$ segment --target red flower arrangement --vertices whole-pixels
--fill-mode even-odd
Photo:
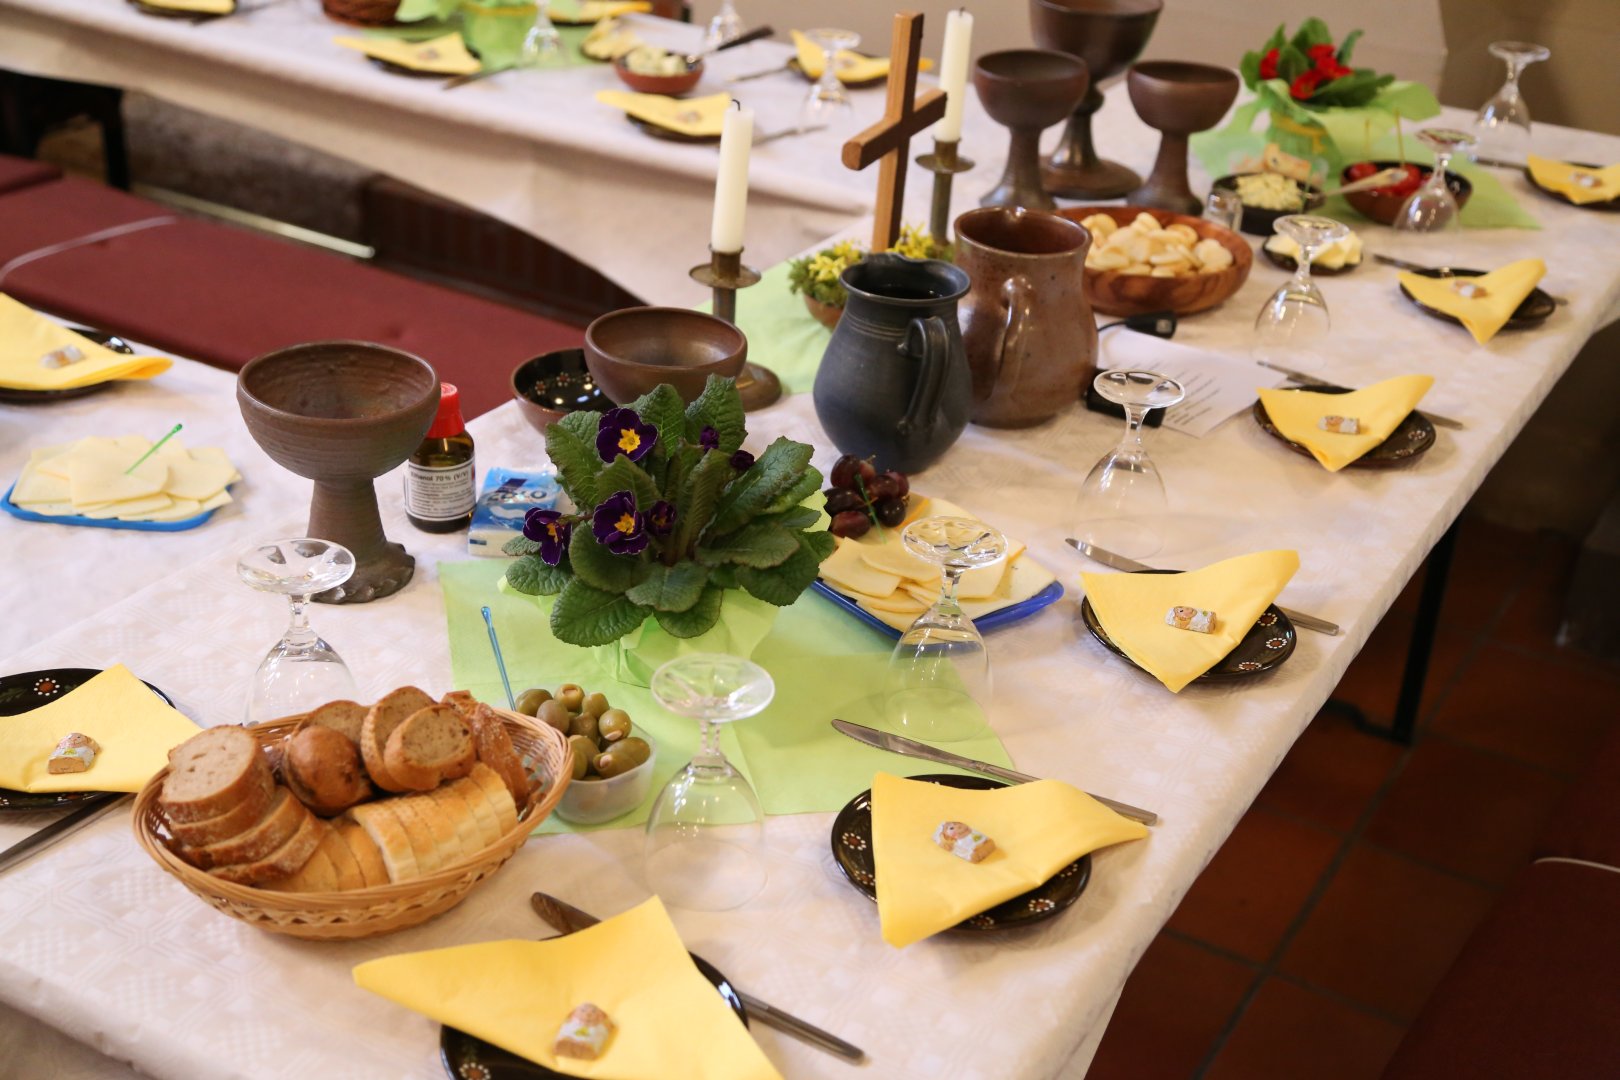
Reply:
[[[1383,87],[1394,81],[1393,75],[1380,75],[1369,69],[1353,69],[1348,64],[1354,44],[1361,35],[1359,30],[1351,32],[1339,46],[1334,44],[1328,27],[1321,20],[1312,18],[1305,21],[1291,39],[1283,26],[1277,29],[1262,51],[1246,53],[1242,66],[1245,83],[1253,90],[1262,82],[1279,80],[1286,84],[1289,97],[1308,107],[1358,107],[1368,104]]]

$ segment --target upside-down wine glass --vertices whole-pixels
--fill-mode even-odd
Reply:
[[[835,28],[817,28],[806,31],[806,37],[824,53],[821,74],[809,91],[801,110],[801,127],[808,128],[824,124],[830,126],[840,123],[853,115],[853,107],[848,94],[837,75],[839,53],[857,47],[861,38],[856,32]]]
[[[709,22],[704,41],[704,51],[711,51],[724,44],[741,36],[744,31],[744,24],[734,5],[733,0],[723,0],[719,8]]]
[[[1287,364],[1325,339],[1330,330],[1331,322],[1325,298],[1311,276],[1311,264],[1326,248],[1348,235],[1349,228],[1341,222],[1315,215],[1296,214],[1279,218],[1273,226],[1276,232],[1295,241],[1300,248],[1294,275],[1268,298],[1255,319],[1256,351],[1259,358],[1277,364]]]
[[[1161,474],[1147,452],[1143,439],[1143,426],[1149,412],[1156,408],[1167,408],[1180,402],[1186,393],[1178,381],[1152,372],[1117,370],[1098,373],[1093,384],[1100,396],[1124,408],[1126,428],[1120,443],[1095,464],[1082,485],[1076,501],[1076,536],[1088,543],[1127,558],[1144,558],[1157,552],[1164,543],[1169,504]]]
[[[763,855],[763,817],[760,804],[747,778],[726,758],[720,747],[718,725],[756,715],[769,705],[774,695],[774,682],[763,668],[747,660],[719,653],[692,653],[668,661],[655,671],[649,684],[656,701],[669,712],[701,721],[701,745],[695,757],[667,783],[654,803],[646,826],[645,867],[648,886],[667,903],[694,910],[719,911],[736,908],[754,897],[766,883],[767,870]]]
[[[280,640],[271,648],[257,669],[248,701],[246,719],[249,724],[302,713],[328,701],[357,698],[357,686],[347,666],[335,650],[310,628],[306,610],[313,596],[347,582],[356,567],[353,555],[345,546],[314,538],[289,538],[262,543],[239,557],[237,568],[240,579],[257,590],[287,596],[291,611],[290,624]]]
[[[956,593],[964,574],[1004,559],[1007,545],[1002,533],[982,522],[966,518],[930,517],[913,522],[904,529],[901,540],[908,551],[941,567],[941,595],[911,626],[892,650],[885,682],[885,720],[899,734],[934,742],[958,741],[985,731],[993,687],[989,658],[982,636],[961,607]]]
[[[1393,225],[1397,231],[1429,233],[1460,228],[1460,208],[1446,181],[1446,172],[1453,155],[1468,152],[1476,143],[1474,136],[1466,132],[1450,129],[1431,128],[1418,131],[1417,138],[1432,149],[1435,160],[1428,179],[1405,201],[1397,212]]]
[[[1532,128],[1530,113],[1519,88],[1519,80],[1524,68],[1530,64],[1547,60],[1551,50],[1538,44],[1514,41],[1499,41],[1489,45],[1489,52],[1504,61],[1507,67],[1507,80],[1478,111],[1474,124],[1477,137],[1476,154],[1497,160],[1522,164],[1528,155]]]
[[[549,0],[536,0],[534,22],[526,34],[521,46],[521,66],[539,66],[560,56],[561,50],[560,34],[548,15]]]

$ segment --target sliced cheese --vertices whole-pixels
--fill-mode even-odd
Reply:
[[[222,491],[230,481],[235,471],[228,461],[210,460],[200,460],[188,455],[182,459],[166,461],[169,471],[165,492],[175,497],[200,501],[205,500]]]
[[[75,515],[98,520],[113,519],[136,522],[179,522],[231,502],[226,486],[241,476],[219,448],[189,449],[175,437],[153,450],[151,441],[139,436],[110,437],[92,436],[71,443],[33,450],[12,491],[13,504],[47,516]]]
[[[1020,559],[1006,568],[1008,572],[994,596],[986,599],[965,601],[960,605],[970,619],[979,619],[991,612],[1028,600],[1051,585],[1056,579],[1054,574],[1033,559]]]
[[[233,501],[232,497],[228,491],[222,491],[207,499],[203,500],[199,507],[199,512],[207,511],[219,508]]]
[[[900,584],[901,576],[875,569],[864,561],[861,554],[862,544],[839,537],[837,550],[820,565],[820,576],[842,591],[859,593],[878,598],[890,596]]]
[[[895,575],[904,580],[919,581],[938,581],[941,575],[940,566],[912,553],[904,544],[897,530],[888,530],[888,539],[860,543],[858,548],[861,559],[874,569],[886,574]]]
[[[1007,556],[995,563],[967,571],[959,581],[958,598],[962,600],[988,599],[996,593],[1010,565],[1018,560],[1026,548],[1022,542],[1007,538]]]
[[[892,596],[879,598],[856,594],[851,597],[863,607],[900,614],[919,615],[933,603],[932,597],[927,603],[909,594],[903,589],[898,589]]]
[[[80,504],[75,505],[76,512],[82,516],[95,519],[130,518],[148,514],[163,512],[172,508],[173,500],[166,495],[159,493],[153,495],[107,503],[86,505]]]
[[[70,503],[70,485],[66,479],[43,472],[31,461],[24,469],[13,489],[11,499],[16,505],[23,506],[38,503]]]
[[[159,494],[164,490],[168,473],[167,466],[160,462],[146,461],[127,472],[134,459],[116,452],[98,452],[83,454],[75,451],[69,478],[72,502],[77,506],[117,502]]]

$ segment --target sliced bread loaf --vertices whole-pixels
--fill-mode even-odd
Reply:
[[[178,842],[192,846],[202,846],[221,842],[248,830],[261,820],[269,809],[276,790],[273,780],[269,785],[261,783],[254,784],[239,802],[221,814],[194,822],[169,821],[169,829]]]
[[[476,782],[465,777],[442,785],[432,795],[438,799],[460,809],[467,827],[461,834],[463,847],[470,852],[481,852],[499,839],[499,828],[494,813]]]
[[[348,847],[355,859],[362,881],[362,887],[371,887],[389,884],[390,879],[379,849],[359,824],[351,820],[335,822],[335,831]]]
[[[220,816],[241,803],[262,796],[268,804],[268,794],[274,785],[270,767],[255,738],[240,726],[222,726],[202,730],[169,752],[169,769],[159,795],[159,805],[170,822],[193,823]]]
[[[513,745],[503,722],[497,714],[486,705],[480,704],[473,709],[468,721],[473,733],[478,760],[491,768],[507,787],[514,804],[520,808],[527,805],[531,783],[521,758]]]
[[[375,847],[385,868],[388,881],[395,883],[411,880],[420,876],[415,848],[405,827],[389,805],[389,799],[356,805],[349,812]]]
[[[356,856],[345,839],[335,827],[329,832],[320,849],[330,860],[336,872],[336,891],[348,891],[365,887],[364,875]]]
[[[385,749],[385,768],[394,781],[413,791],[431,791],[443,780],[465,776],[477,759],[471,731],[459,713],[451,706],[435,704],[415,712],[395,728],[388,737]]]
[[[417,846],[419,870],[425,875],[433,873],[445,866],[460,860],[461,852],[455,828],[443,810],[424,796],[416,796],[390,800],[411,835],[413,845]]]
[[[348,700],[337,700],[318,707],[308,715],[305,724],[330,728],[343,734],[358,746],[368,707]]]
[[[266,883],[265,887],[275,891],[313,893],[328,893],[338,891],[338,872],[329,854],[334,834],[329,830],[320,844],[301,868],[290,876]]]
[[[470,777],[478,783],[484,794],[489,806],[495,814],[499,828],[499,834],[503,836],[517,825],[519,813],[507,787],[492,769],[476,769]]]
[[[370,708],[363,723],[360,742],[364,763],[373,781],[387,791],[405,791],[407,787],[395,780],[388,771],[385,761],[385,750],[390,736],[395,729],[414,713],[435,704],[423,691],[413,687],[402,687],[391,692]]]
[[[370,798],[374,793],[364,768],[359,746],[335,728],[306,723],[285,740],[281,770],[283,778],[295,796],[315,813],[329,817],[337,815],[351,806]]]
[[[452,707],[465,717],[470,716],[471,712],[479,703],[469,690],[453,690],[445,694],[441,699],[441,703]]]
[[[204,869],[242,863],[253,863],[268,856],[287,842],[303,823],[308,811],[284,788],[278,788],[269,809],[259,821],[244,832],[213,844],[202,846],[179,845],[175,852],[192,865]]]
[[[452,781],[420,797],[434,804],[451,823],[455,831],[458,851],[456,861],[476,856],[485,847],[479,822],[468,805],[450,786],[457,781]]]
[[[324,838],[329,828],[325,822],[311,814],[294,800],[290,800],[303,815],[303,822],[287,842],[263,859],[249,863],[241,863],[209,869],[209,874],[240,884],[256,886],[297,873],[309,859]]]

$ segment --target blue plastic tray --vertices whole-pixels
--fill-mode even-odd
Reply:
[[[172,532],[185,531],[203,525],[216,511],[209,510],[189,518],[171,522],[127,522],[114,519],[99,519],[76,515],[46,515],[23,509],[12,502],[11,498],[15,483],[6,490],[4,497],[0,502],[0,509],[17,518],[23,520],[86,527],[121,529],[140,531]]]
[[[972,622],[982,631],[989,631],[1028,618],[1054,603],[1065,594],[1061,582],[1054,582],[1026,600],[1000,608]],[[818,578],[811,587],[861,621],[891,637],[900,638],[901,632],[862,608],[854,601],[831,587]]]

